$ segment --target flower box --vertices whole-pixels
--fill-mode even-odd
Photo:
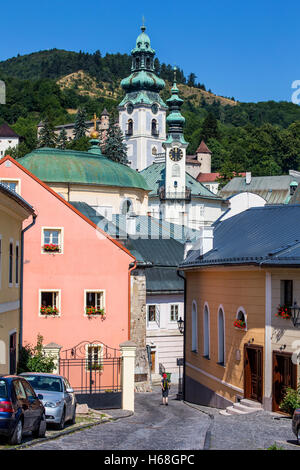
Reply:
[[[105,318],[105,312],[103,308],[98,308],[91,306],[90,307],[86,307],[86,315],[91,316],[103,316],[101,317]]]
[[[291,312],[290,308],[284,305],[278,307],[277,312],[275,315],[276,316],[285,319],[291,319]]]
[[[88,362],[87,369],[87,370],[97,371],[101,371],[103,370],[103,366],[104,365],[95,363],[89,364]]]
[[[53,315],[55,316],[59,314],[59,309],[57,307],[47,306],[42,306],[40,309],[40,313],[43,315]]]
[[[43,246],[43,250],[46,252],[52,252],[52,253],[56,252],[60,252],[60,246],[56,244],[44,244]]]
[[[246,322],[242,320],[235,320],[234,323],[234,327],[241,330],[245,330],[246,328]]]

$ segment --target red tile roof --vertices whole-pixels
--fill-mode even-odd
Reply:
[[[197,147],[196,153],[207,153],[211,154],[212,153],[207,146],[204,141],[205,140],[202,140],[198,148]]]
[[[17,138],[20,136],[14,132],[13,129],[10,128],[8,124],[5,123],[0,126],[0,137],[12,137]]]
[[[197,181],[202,183],[203,182],[215,182],[216,180],[220,175],[220,173],[199,173],[199,174],[196,179],[197,179]]]

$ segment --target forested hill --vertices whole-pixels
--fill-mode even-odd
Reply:
[[[15,157],[22,156],[37,146],[36,135],[37,124],[47,116],[54,125],[74,122],[76,113],[79,107],[84,107],[90,119],[95,112],[99,116],[105,106],[110,113],[115,113],[123,92],[119,85],[121,79],[129,75],[131,67],[131,57],[126,54],[106,54],[103,58],[98,50],[92,54],[53,49],[16,57],[0,62],[0,78],[7,83],[7,105],[0,105],[0,123],[7,122],[24,139]],[[225,175],[237,171],[252,171],[253,175],[267,175],[287,173],[289,169],[300,170],[300,107],[290,102],[280,102],[238,103],[232,98],[216,96],[208,88],[209,84],[201,84],[201,78],[192,73],[187,78],[179,67],[177,75],[180,93],[184,100],[182,111],[186,119],[185,138],[189,143],[188,154],[193,154],[203,138],[213,153],[212,164],[212,171],[220,171]],[[166,87],[161,94],[165,101],[170,95],[170,88],[173,77],[172,65],[161,64],[157,58],[155,64],[156,73],[166,81]]]

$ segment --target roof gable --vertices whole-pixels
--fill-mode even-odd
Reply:
[[[19,135],[15,133],[15,132],[8,124],[4,123],[5,124],[0,125],[0,136],[1,138],[10,137],[15,138],[19,138]]]

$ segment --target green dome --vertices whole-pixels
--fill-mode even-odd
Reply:
[[[181,114],[180,112],[172,112],[167,116],[166,120],[169,125],[173,124],[178,124],[182,125],[185,123],[185,119]]]
[[[147,90],[158,92],[164,88],[165,84],[164,80],[157,77],[153,72],[141,70],[133,73],[128,77],[122,80],[121,83],[122,88],[126,91]]]
[[[36,150],[19,159],[18,162],[42,181],[48,183],[72,183],[105,186],[114,186],[149,190],[145,180],[139,173],[125,165],[113,161],[102,155],[94,155],[88,152],[65,150],[44,147]]]
[[[143,26],[141,27],[142,33],[140,33],[136,40],[136,47],[132,50],[132,54],[136,53],[134,52],[142,51],[151,52],[149,53],[155,54],[155,52],[151,47],[150,39],[148,35],[145,32],[146,29],[145,26]]]

